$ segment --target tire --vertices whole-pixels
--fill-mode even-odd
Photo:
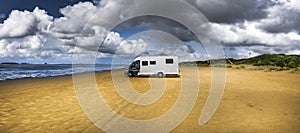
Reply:
[[[159,78],[163,78],[164,77],[164,73],[162,72],[158,72],[157,75]]]
[[[127,76],[128,74],[128,77],[133,77],[134,76],[133,72],[128,72]]]

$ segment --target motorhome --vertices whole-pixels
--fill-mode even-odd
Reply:
[[[125,71],[125,74],[130,77],[148,75],[156,75],[161,78],[167,75],[174,75],[179,76],[179,72],[178,59],[176,56],[141,56],[134,59],[134,60]]]

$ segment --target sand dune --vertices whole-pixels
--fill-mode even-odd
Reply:
[[[198,125],[199,118],[208,94],[210,86],[211,78],[210,68],[203,68],[199,68],[200,84],[200,90],[196,105],[186,119],[177,127],[171,132],[198,132],[202,131],[209,132],[296,132],[300,131],[300,74],[296,74],[287,72],[268,72],[231,69],[227,69],[226,86],[222,101],[215,115],[203,126]],[[86,117],[77,100],[73,86],[72,76],[55,77],[32,79],[25,79],[5,81],[0,81],[0,132],[40,132],[44,131],[53,132],[103,132]],[[130,78],[128,83],[123,75],[122,69],[113,72],[119,85],[130,83],[136,93],[144,94],[150,91],[153,84],[167,85],[161,98],[153,104],[145,105],[139,105],[133,104],[123,99],[116,90],[109,71],[96,73],[96,80],[101,94],[110,108],[119,114],[130,119],[143,120],[149,119],[160,116],[170,109],[176,101],[180,93],[181,78],[172,78],[160,79],[144,77],[140,78]],[[182,71],[189,68],[183,66]],[[81,74],[83,79],[86,74]]]

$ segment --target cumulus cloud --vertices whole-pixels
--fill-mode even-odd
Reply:
[[[40,55],[40,49],[43,47],[45,40],[42,36],[26,36],[28,37],[17,39],[1,40],[0,43],[0,55],[2,58],[5,57],[32,57]]]
[[[232,51],[228,50],[226,52],[229,57],[242,58],[250,57],[262,54],[294,54],[299,55],[300,42],[299,27],[299,16],[300,14],[299,1],[293,0],[287,1],[281,0],[283,1],[269,1],[274,3],[264,10],[269,14],[266,17],[253,21],[245,19],[243,22],[229,23],[211,23],[211,28],[214,30],[225,47],[236,48]]]
[[[29,11],[24,12],[13,10],[8,19],[4,21],[4,24],[1,24],[0,27],[1,32],[0,35],[1,38],[10,37],[19,37],[34,34],[32,33],[36,31],[35,26],[36,20],[34,15],[32,15]]]
[[[53,23],[49,29],[49,33],[59,38],[63,38],[67,40],[75,40],[77,46],[84,49],[93,51],[98,48],[98,52],[112,54],[119,54],[123,55],[132,54],[138,54],[145,51],[148,45],[141,39],[133,40],[125,40],[121,37],[119,33],[109,31],[106,27],[106,25],[110,25],[113,20],[110,19],[112,15],[120,15],[121,8],[119,8],[121,4],[119,3],[108,1],[101,1],[99,7],[96,6],[89,2],[79,3],[75,5],[66,7],[61,9],[60,12],[65,16],[61,18],[55,19]],[[96,17],[96,19],[92,19]]]
[[[167,54],[178,53],[182,53],[183,60],[188,59],[190,60],[204,58],[193,46],[186,43],[175,43],[177,45],[169,45],[163,46],[158,44],[174,44],[174,41],[165,38],[161,39],[156,36],[145,38],[124,39],[121,34],[115,31],[110,31],[109,27],[112,27],[112,22],[116,22],[138,12],[130,7],[140,7],[136,9],[148,10],[149,1],[143,0],[95,0],[96,5],[89,2],[81,2],[60,9],[60,13],[64,16],[57,18],[48,15],[46,11],[36,8],[32,11],[20,11],[16,10],[12,11],[7,20],[0,24],[0,44],[1,52],[0,57],[32,57],[36,56],[45,57],[71,56],[73,54],[87,54],[97,49],[99,53],[107,54],[132,55],[136,55],[151,50],[155,47],[158,52],[163,52]],[[237,58],[267,53],[295,53],[299,52],[300,37],[299,33],[300,21],[300,15],[299,1],[295,0],[255,0],[251,1],[247,0],[185,0],[200,10],[210,21],[207,27],[198,26],[199,24],[194,24],[197,29],[201,31],[201,35],[209,39],[214,39],[219,38],[225,48],[229,48],[228,52],[235,52],[239,54],[229,54]],[[136,28],[147,30],[158,30],[169,33],[173,35],[183,42],[191,42],[201,44],[201,40],[197,40],[193,33],[189,29],[178,22],[165,18],[154,16],[142,16],[127,21],[116,27],[117,30],[121,32],[127,29]],[[183,9],[173,7],[187,17],[183,20],[190,22],[194,22],[193,13],[187,12]],[[161,9],[167,6],[162,4],[156,7]],[[174,11],[169,14],[176,15]]]
[[[198,30],[203,31],[201,34],[207,38],[219,38],[223,45],[245,46],[246,47],[259,45],[267,48],[277,46],[284,50],[286,46],[290,46],[297,48],[300,42],[299,37],[300,26],[299,24],[300,20],[299,1],[293,0],[286,1],[284,0],[277,1],[273,0],[261,0],[257,1],[241,0],[210,0],[206,1],[198,0],[185,0],[197,7],[211,22],[208,27],[202,27],[198,26]],[[139,27],[143,29],[159,30],[167,32],[172,34],[183,41],[198,41],[196,37],[187,28],[175,21],[160,17],[154,16],[144,16],[127,21],[118,26],[120,29],[128,27]],[[190,12],[185,16],[193,16]],[[192,17],[191,19],[186,21],[193,21]],[[266,53],[266,51],[261,53],[262,54]],[[124,8],[127,7],[125,4]]]
[[[263,29],[268,32],[275,33],[279,33],[283,32],[287,33],[293,31],[300,31],[300,1],[296,0],[292,0],[288,1],[283,1],[279,4],[275,6],[271,7],[267,9],[268,13],[268,17],[265,18],[261,20],[260,21],[259,27]]]
[[[299,41],[299,36],[298,34],[294,32],[286,33],[282,33],[272,34],[265,32],[258,28],[257,27],[257,23],[249,23],[247,22],[242,24],[242,28],[233,25],[223,24],[218,24],[214,23],[213,22],[212,27],[220,37],[220,39],[224,44],[231,45],[245,46],[250,45],[262,45],[266,46],[270,45],[271,46],[275,45],[284,46],[289,45],[293,45],[297,44],[300,40]]]
[[[26,37],[24,36],[34,35],[36,32],[41,31],[46,29],[47,27],[51,22],[53,18],[52,16],[47,15],[46,11],[42,10],[37,7],[36,9],[35,7],[34,12],[13,10],[9,16],[7,20],[5,20],[3,24],[0,24],[0,31],[1,31],[0,35],[0,39],[3,38]]]
[[[148,45],[147,51],[144,52],[140,55],[165,55],[178,56],[180,62],[181,61],[186,61],[203,60],[207,60],[208,58],[204,48],[202,45],[195,41],[188,42],[184,42],[182,41],[178,38],[170,33],[163,31],[150,30],[148,31],[144,31],[137,34],[136,34],[128,39],[142,38]]]
[[[108,32],[105,29],[98,26],[94,26],[92,31],[89,30],[92,30],[90,29],[85,29],[87,30],[91,31],[90,32],[82,32],[86,34],[89,33],[89,35],[88,36],[84,36],[76,37],[77,45],[79,47],[89,50],[93,51],[98,48],[98,52],[105,53],[113,54],[128,55],[132,54],[135,55],[139,54],[146,51],[148,44],[141,39],[135,40],[125,40],[121,37],[119,33],[115,32]]]
[[[55,19],[53,23],[50,28],[52,30],[50,31],[61,33],[80,33],[84,27],[87,22],[91,19],[96,12],[97,12],[98,8],[91,3],[89,2],[80,3],[82,2],[79,3],[72,6],[68,6],[64,8],[60,9],[60,13],[64,16],[63,17]]]
[[[89,54],[97,49],[102,53],[127,55],[128,54],[138,54],[145,51],[148,45],[141,39],[135,40],[123,40],[119,33],[109,31],[102,26],[101,23],[89,24],[88,23],[95,13],[101,10],[106,11],[105,7],[98,7],[89,2],[80,2],[72,6],[68,6],[59,10],[64,17],[54,18],[48,15],[47,12],[36,7],[32,12],[28,11],[13,10],[7,20],[5,20],[3,24],[0,24],[0,29],[1,51],[0,57],[4,58],[39,57],[63,57],[61,56],[69,57],[73,54]],[[105,22],[104,18],[99,18],[99,22],[103,20]]]
[[[162,48],[158,50],[158,52],[163,53],[167,55],[178,56],[180,62],[191,61],[204,60],[208,59],[207,55],[205,53],[201,52],[191,52],[189,47],[187,45],[175,44],[175,46],[170,47],[166,48]]]

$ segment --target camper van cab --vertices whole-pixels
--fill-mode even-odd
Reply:
[[[125,74],[130,77],[136,76],[147,75],[156,75],[161,78],[167,75],[174,75],[178,76],[179,74],[178,62],[178,58],[174,56],[142,56],[134,59],[134,60],[129,67],[125,70]]]

